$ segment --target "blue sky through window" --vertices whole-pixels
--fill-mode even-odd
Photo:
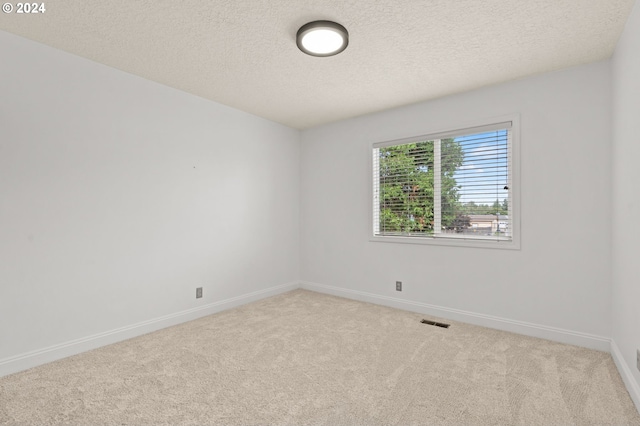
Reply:
[[[464,162],[454,175],[456,181],[460,188],[460,202],[464,203],[473,202],[479,205],[491,205],[497,200],[502,204],[504,199],[508,199],[508,191],[504,189],[508,182],[508,130],[500,130],[461,136],[454,139],[462,147],[464,154]]]

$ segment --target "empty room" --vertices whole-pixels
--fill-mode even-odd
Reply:
[[[640,425],[640,206],[638,202],[640,143],[640,0],[383,0],[339,2],[298,0],[184,1],[55,0],[35,3],[3,2],[0,17],[0,425],[302,425]]]

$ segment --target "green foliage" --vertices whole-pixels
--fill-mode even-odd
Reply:
[[[464,214],[460,212],[459,211],[456,215],[456,216],[451,225],[451,228],[458,233],[463,232],[463,230],[471,226],[471,220],[469,216]]]
[[[415,143],[381,148],[379,161],[380,173],[380,229],[384,232],[413,233],[432,234],[434,225],[434,141],[424,141]],[[442,139],[441,144],[441,198],[442,212],[441,216],[442,226],[446,228],[454,228],[454,222],[460,223],[459,212],[459,188],[454,177],[456,170],[462,165],[464,154],[461,145],[452,139]]]
[[[508,215],[508,200],[505,198],[501,204],[497,199],[492,205],[484,204],[477,204],[472,201],[472,202],[465,203],[460,206],[460,211],[468,215]]]
[[[442,139],[441,142],[441,189],[441,204],[442,208],[441,215],[441,226],[446,229],[455,228],[454,223],[458,215],[459,207],[459,187],[455,179],[454,175],[460,166],[462,166],[464,159],[464,153],[460,144],[452,139]]]

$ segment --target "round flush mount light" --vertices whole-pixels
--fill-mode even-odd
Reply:
[[[304,25],[298,30],[296,40],[298,48],[303,52],[312,56],[325,57],[335,55],[345,50],[348,44],[348,31],[341,25],[331,21],[314,21]]]

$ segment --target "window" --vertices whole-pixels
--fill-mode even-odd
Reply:
[[[396,141],[372,144],[373,210],[373,241],[411,242],[506,248],[518,248],[518,236],[519,230],[517,194],[518,188],[517,176],[514,172],[517,147],[517,121],[513,118],[507,121]]]

